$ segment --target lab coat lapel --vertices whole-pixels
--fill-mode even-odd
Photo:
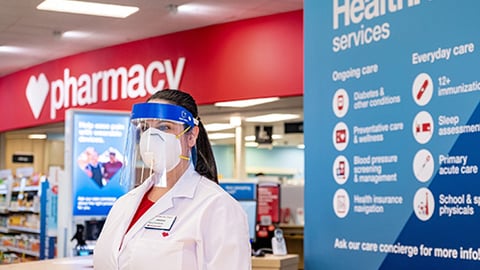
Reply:
[[[126,234],[124,239],[124,243],[128,243],[141,229],[143,229],[148,221],[174,207],[174,198],[183,197],[192,198],[196,189],[198,183],[201,177],[196,172],[193,167],[193,165],[190,165],[186,172],[181,177],[174,187],[161,198],[149,209],[144,214],[131,228]],[[137,196],[137,203],[131,203],[136,207],[128,211],[135,213],[140,201],[145,193],[149,189],[146,189]],[[150,188],[152,184],[147,187]]]
[[[193,198],[197,187],[201,177],[195,170],[192,163],[187,170],[184,174],[179,180],[175,186],[174,198]]]
[[[140,186],[130,194],[131,196],[123,205],[125,213],[129,215],[127,218],[123,218],[123,223],[119,225],[119,230],[117,230],[120,235],[113,239],[120,239],[123,241],[117,245],[121,247],[120,251],[123,250],[124,246],[122,243],[126,243],[132,236],[132,231],[138,231],[138,229],[135,229],[135,225],[139,225],[138,221],[125,235],[125,232],[130,224],[131,220],[136,212],[141,201],[145,193],[151,188],[153,184],[153,179],[149,178]]]
[[[124,243],[128,243],[139,231],[143,229],[148,221],[152,219],[156,216],[163,213],[169,209],[173,207],[172,196],[172,190],[170,190],[139,218],[139,219],[130,229],[127,233],[124,238]],[[138,207],[139,203],[135,204],[137,208],[130,210],[134,214]],[[139,198],[141,200],[146,191],[141,194]]]

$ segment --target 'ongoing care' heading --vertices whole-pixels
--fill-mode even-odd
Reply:
[[[351,24],[359,24],[366,20],[370,20],[390,13],[394,13],[401,10],[406,6],[408,8],[419,5],[421,0],[343,0],[333,0],[333,29],[336,30],[341,26],[348,26]],[[336,52],[347,50],[351,48],[369,44],[373,42],[377,42],[390,38],[390,24],[386,21],[385,23],[367,27],[361,24],[359,29],[355,31],[334,37],[332,41],[333,51]]]

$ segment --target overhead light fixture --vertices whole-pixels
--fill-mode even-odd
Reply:
[[[29,134],[28,137],[28,139],[46,139],[47,137],[47,135],[45,134]]]
[[[45,0],[37,6],[37,9],[42,10],[61,12],[89,15],[119,18],[125,18],[138,11],[139,9],[138,7],[121,5],[107,4],[95,2],[91,2],[68,0]]]
[[[234,133],[211,133],[209,134],[208,135],[209,139],[211,140],[228,139],[236,137]]]
[[[273,102],[279,100],[279,97],[272,97],[268,98],[264,98],[252,99],[240,100],[224,102],[218,102],[214,103],[215,106],[220,107],[230,107],[241,108],[253,106],[266,103]]]
[[[273,114],[269,114],[252,117],[246,118],[245,121],[250,122],[255,122],[268,123],[282,121],[294,119],[301,117],[297,114],[287,114],[271,113]]]
[[[215,12],[215,11],[220,12],[219,8],[213,7],[210,5],[206,5],[196,4],[190,3],[192,4],[188,4],[176,5],[176,11],[179,13],[198,14],[211,14]]]
[[[61,34],[61,36],[65,38],[85,38],[91,35],[91,34],[87,32],[77,31],[67,31]]]
[[[235,128],[230,124],[228,123],[210,123],[212,124],[207,124],[204,126],[207,132],[211,132],[223,130]]]
[[[18,47],[13,46],[1,45],[0,46],[0,53],[22,53],[24,50]]]

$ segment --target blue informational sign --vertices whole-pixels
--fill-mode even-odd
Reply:
[[[334,0],[328,1],[306,0],[304,5],[305,15],[305,126],[306,158],[305,205],[306,210],[305,241],[305,269],[314,269],[480,269],[480,236],[477,232],[480,221],[480,152],[478,148],[480,140],[480,74],[478,70],[480,43],[478,12],[480,8],[480,2],[475,0],[453,1],[441,0]]]
[[[237,200],[241,201],[242,200],[256,200],[256,184],[254,183],[240,183],[237,182],[233,183],[220,183],[221,187]]]
[[[129,121],[129,113],[124,113],[97,111],[73,111],[72,124],[72,152],[71,163],[72,171],[73,207],[73,216],[80,216],[84,215],[93,216],[97,215],[102,216],[106,215],[117,198],[126,193],[128,187],[120,185],[120,172],[124,164],[124,151],[126,143],[127,133]]]

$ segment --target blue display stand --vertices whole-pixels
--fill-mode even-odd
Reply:
[[[52,225],[56,227],[57,205],[57,195],[53,193],[47,180],[41,182],[41,194],[40,203],[41,201],[40,210],[40,251],[39,258],[40,260],[47,259],[51,259],[55,257],[56,241],[56,235],[49,232],[49,225],[51,228]]]

